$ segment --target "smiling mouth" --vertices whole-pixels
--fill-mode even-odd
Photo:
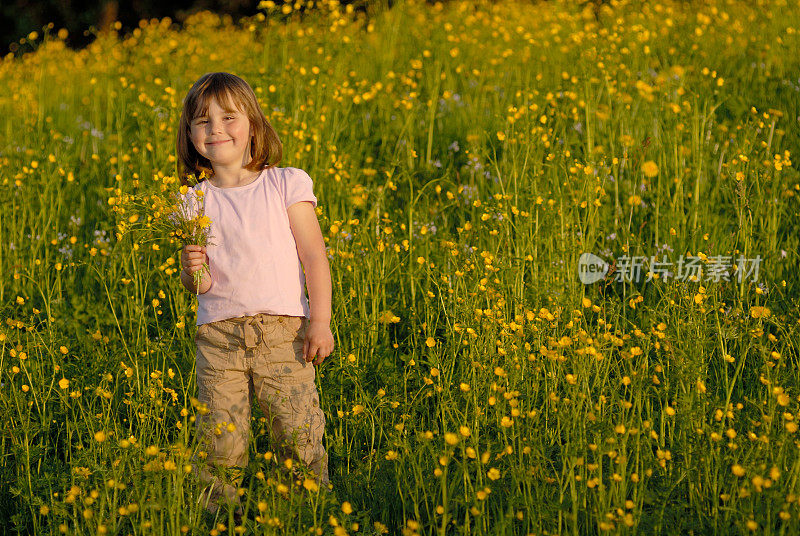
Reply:
[[[206,144],[208,145],[218,145],[226,142],[231,140],[222,140],[224,141],[212,142]]]

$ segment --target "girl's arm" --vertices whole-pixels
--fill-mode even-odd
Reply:
[[[181,282],[186,289],[194,294],[202,294],[208,291],[211,286],[211,280],[208,273],[205,273],[201,281],[199,291],[194,286],[194,277],[183,269],[180,274]]]
[[[293,203],[287,210],[291,229],[295,239],[299,256],[305,272],[306,282],[310,304],[310,323],[314,324],[319,323],[329,326],[331,318],[331,297],[332,289],[329,264],[323,237],[313,205],[308,201]]]

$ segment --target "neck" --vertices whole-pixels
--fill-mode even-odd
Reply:
[[[243,186],[252,182],[260,175],[260,172],[254,172],[240,166],[238,168],[221,166],[214,166],[214,174],[209,179],[213,185],[219,188],[223,188]]]

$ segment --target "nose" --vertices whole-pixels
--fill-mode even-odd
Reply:
[[[221,132],[222,128],[222,121],[211,119],[213,120],[209,120],[207,124],[210,130],[210,132],[214,133]]]

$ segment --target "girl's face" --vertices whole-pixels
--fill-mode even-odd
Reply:
[[[252,130],[247,115],[238,110],[233,112],[225,111],[216,100],[212,99],[206,114],[194,117],[190,125],[190,139],[198,153],[209,160],[215,166],[244,166],[251,160],[250,145]]]

